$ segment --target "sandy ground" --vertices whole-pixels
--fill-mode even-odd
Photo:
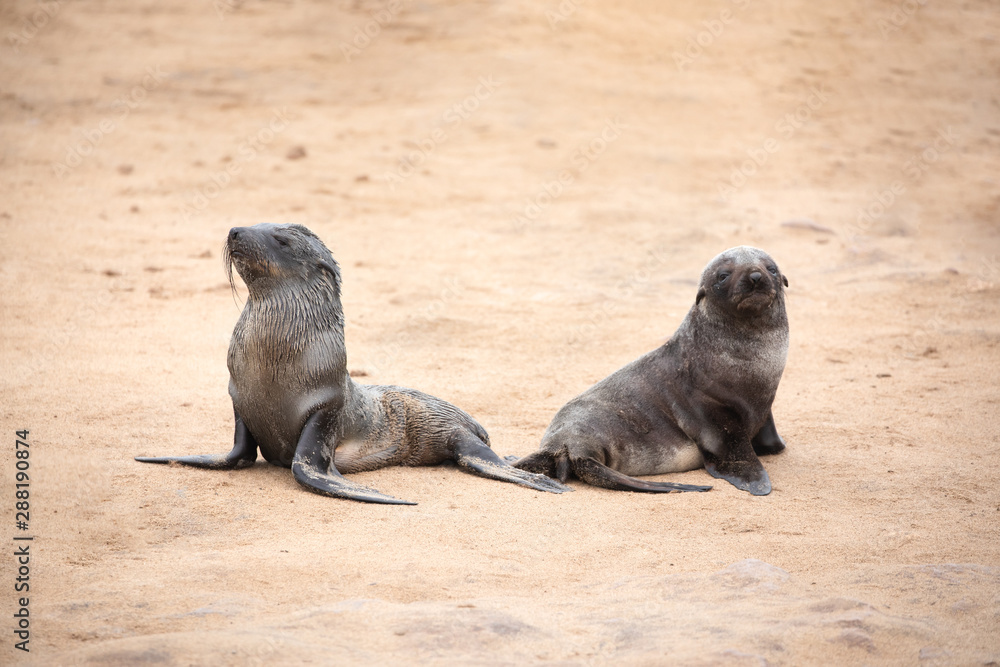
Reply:
[[[1000,350],[1000,87],[1000,12],[993,3],[591,2],[205,2],[9,2],[0,8],[0,226],[3,554],[0,563],[0,664],[599,664],[770,665],[847,664],[994,665],[1000,662],[1000,462],[997,457]],[[229,227],[265,221],[301,222],[322,235],[343,267],[349,365],[361,382],[402,384],[451,400],[482,422],[500,454],[528,454],[559,407],[583,389],[669,337],[693,301],[698,273],[715,253],[743,242],[768,249],[789,277],[790,354],[773,412],[789,449],[764,461],[775,491],[754,498],[722,482],[705,494],[642,495],[584,487],[556,496],[475,477],[453,467],[386,469],[354,477],[415,507],[375,506],[315,496],[298,487],[288,471],[260,462],[249,471],[215,472],[138,464],[133,455],[225,452],[233,442],[225,349],[239,310],[226,284],[219,251]],[[17,547],[30,534],[30,654],[15,650]],[[15,432],[30,429],[30,524],[15,529]],[[699,470],[660,478],[700,484],[714,481]]]

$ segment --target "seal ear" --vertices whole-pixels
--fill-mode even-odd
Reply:
[[[702,299],[706,296],[707,293],[704,287],[700,287],[698,291],[696,297],[696,305],[698,305]]]
[[[789,285],[787,277],[782,274],[782,281],[785,287],[789,287],[787,286]]]

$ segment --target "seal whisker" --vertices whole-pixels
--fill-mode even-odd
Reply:
[[[228,239],[223,245],[222,256],[226,272],[227,278],[231,288],[231,294],[235,303],[239,309],[244,305],[239,301],[238,292],[233,274],[233,267],[234,269],[233,259]]]

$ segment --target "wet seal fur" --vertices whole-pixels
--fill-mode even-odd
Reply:
[[[571,473],[589,484],[609,489],[652,492],[705,491],[712,487],[645,481],[631,477],[692,470],[702,466],[712,475],[754,495],[768,495],[772,484],[757,455],[780,453],[786,446],[776,430],[771,408],[786,361],[788,345],[788,329],[783,288],[789,284],[771,257],[761,250],[743,245],[727,250],[711,260],[703,272],[695,303],[672,338],[664,345],[634,361],[584,392],[559,410],[544,435],[539,450],[513,464],[521,469],[545,474],[565,482]]]
[[[347,372],[340,270],[328,249],[314,233],[300,225],[263,224],[230,230],[224,254],[231,284],[233,266],[249,288],[248,300],[234,329],[228,354],[229,390],[235,413],[234,447],[228,454],[169,457],[135,457],[139,462],[178,463],[210,469],[234,469],[252,466],[259,452],[272,464],[291,468],[296,480],[311,491],[330,496],[384,504],[412,504],[346,480],[342,475],[396,465],[421,466],[453,460],[465,469],[485,477],[524,485],[537,490],[559,493],[571,489],[543,475],[514,468],[492,451],[486,431],[471,416],[453,405],[422,392],[395,386],[368,386],[355,383]]]

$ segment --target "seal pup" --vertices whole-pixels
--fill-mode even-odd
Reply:
[[[725,251],[712,259],[702,273],[695,302],[673,337],[659,348],[630,363],[569,402],[555,416],[543,437],[539,450],[513,464],[520,469],[542,473],[566,482],[570,472],[589,484],[610,489],[653,492],[706,491],[712,487],[645,481],[631,477],[692,470],[704,466],[713,477],[723,479],[756,496],[771,493],[770,479],[756,455],[775,454],[786,446],[776,430],[771,408],[787,357],[788,331],[783,288],[789,284],[771,257],[762,250],[742,245]]]
[[[340,270],[327,247],[313,232],[301,225],[262,224],[230,229],[224,253],[229,279],[234,291],[233,266],[249,289],[247,302],[235,327],[228,352],[229,390],[235,413],[234,448],[227,454],[136,458],[137,462],[178,463],[210,469],[234,469],[252,466],[259,452],[272,464],[291,468],[296,480],[311,491],[330,496],[385,504],[411,504],[349,481],[342,475],[396,465],[431,465],[452,459],[465,469],[488,478],[520,484],[541,491],[559,493],[571,489],[543,475],[514,468],[491,450],[485,429],[460,408],[421,392],[396,386],[366,386],[355,383],[347,372]]]

